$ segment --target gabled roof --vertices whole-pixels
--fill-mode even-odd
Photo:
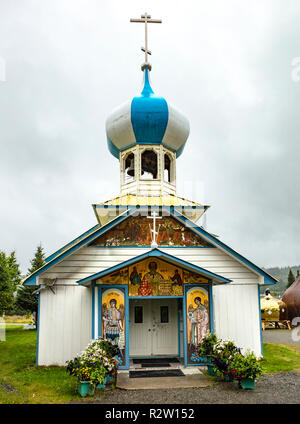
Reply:
[[[48,262],[21,282],[25,285],[37,285],[36,277],[80,248],[91,242],[134,214],[138,208],[133,206],[127,209],[117,217],[101,227],[97,226],[93,227],[75,240],[56,252],[48,258]],[[187,218],[181,213],[180,209],[175,206],[165,207],[163,206],[158,209],[165,212],[192,231],[220,249],[236,259],[257,274],[263,277],[264,284],[274,284],[279,281],[263,270],[241,255],[214,236]],[[143,211],[142,207],[138,210]]]
[[[101,227],[97,225],[93,227],[89,230],[84,233],[68,244],[48,257],[45,264],[40,268],[31,274],[21,281],[21,284],[26,285],[37,285],[36,277],[43,272],[44,272],[80,248],[92,241],[96,238],[120,223],[126,219],[130,216],[134,214],[136,208],[131,208],[133,209],[127,210],[105,225]]]
[[[161,251],[157,248],[153,248],[148,252],[140,255],[136,257],[118,264],[98,273],[93,274],[90,276],[85,278],[78,281],[78,284],[84,285],[104,276],[128,266],[139,262],[147,258],[152,257],[158,258],[164,261],[204,276],[211,280],[217,284],[224,284],[232,281],[219,275],[211,272],[201,267],[200,267]]]
[[[173,194],[169,194],[162,196],[144,196],[132,194],[123,194],[102,203],[93,204],[93,210],[100,225],[107,223],[107,215],[109,215],[110,208],[114,208],[117,215],[121,211],[133,206],[140,207],[168,207],[172,206],[180,208],[181,213],[189,219],[195,222],[203,215],[210,206],[201,204],[178,196]]]

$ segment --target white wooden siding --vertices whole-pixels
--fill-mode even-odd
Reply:
[[[38,356],[38,365],[65,365],[65,361],[71,359],[78,353],[85,348],[91,339],[91,288],[72,286],[57,286],[55,295],[49,289],[41,290],[40,295],[39,339]],[[65,284],[65,280],[59,280],[56,284]]]
[[[57,287],[55,296],[49,289],[41,291],[40,299],[39,365],[48,365],[53,364],[64,365],[65,361],[73,357],[87,345],[91,338],[91,298],[91,288],[76,286],[77,281],[148,252],[150,248],[135,248],[83,247],[39,276],[39,283],[43,283],[43,278],[57,278],[57,284],[67,284],[71,287]],[[240,346],[245,349],[249,348],[260,356],[260,331],[257,284],[262,283],[262,277],[256,274],[243,264],[218,248],[159,248],[164,252],[201,267],[232,280],[233,283],[214,287],[213,292],[215,327],[218,336],[224,339],[233,339]]]
[[[76,252],[41,275],[41,278],[62,278],[68,280],[73,283],[77,281],[133,258],[149,251],[149,248],[133,248],[85,247]],[[233,283],[258,284],[262,279],[255,273],[238,261],[217,248],[160,248],[160,250],[174,256],[227,278],[231,279]]]
[[[261,356],[261,336],[260,329],[261,327],[259,311],[258,290],[257,285],[222,285],[213,287],[214,323],[215,331],[218,337],[224,340],[233,340],[238,347],[242,348],[244,353],[248,349],[254,352],[257,356]]]

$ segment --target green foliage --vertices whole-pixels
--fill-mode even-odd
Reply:
[[[34,257],[31,261],[31,266],[28,270],[28,275],[32,274],[34,272],[40,268],[45,264],[45,255],[43,251],[43,249],[41,245],[39,245],[36,250]]]
[[[96,386],[103,383],[105,378],[107,375],[107,371],[103,366],[99,366],[101,367],[93,368],[90,375],[90,380],[93,385]]]
[[[208,332],[207,333],[203,338],[199,347],[198,351],[198,355],[202,357],[209,356],[207,355],[212,355],[214,348],[214,347],[218,341],[218,340],[215,334]]]
[[[262,373],[262,368],[258,361],[253,352],[250,352],[245,355],[239,354],[234,355],[229,364],[228,368],[227,373],[231,378],[242,379],[255,379],[257,380]]]
[[[295,280],[295,277],[291,269],[289,270],[288,279],[287,288],[291,286]]]
[[[241,352],[239,348],[231,341],[218,341],[214,346],[212,356],[211,354],[212,361],[215,366],[215,370],[216,370],[224,374],[226,374],[230,363],[236,354],[240,354]]]
[[[17,281],[20,275],[17,264],[15,258],[15,254],[13,251],[8,258],[4,252],[0,252],[0,313],[1,315],[9,310],[13,307],[14,303],[14,293]]]
[[[119,350],[116,346],[112,345],[110,341],[100,338],[91,342],[83,352],[72,360],[67,361],[67,368],[66,370],[69,374],[77,377],[79,381],[91,381],[95,385],[103,383],[104,379],[107,375],[112,375],[116,373],[117,367],[117,363],[114,357],[119,351]]]
[[[37,313],[38,307],[38,294],[33,292],[37,291],[37,287],[33,286],[19,286],[17,290],[17,293],[15,303],[15,308],[20,311],[24,314],[29,313],[27,312],[33,313],[33,312]]]
[[[7,258],[7,262],[10,274],[10,277],[13,287],[14,291],[19,283],[20,283],[21,279],[21,274],[19,266],[16,259],[15,251],[13,251]]]
[[[274,291],[282,295],[285,291],[287,287],[289,271],[291,270],[294,276],[295,275],[299,272],[300,266],[300,265],[296,265],[294,266],[281,267],[263,268],[263,269],[270,274],[279,280],[279,282],[274,285],[270,285],[271,295],[274,295]],[[264,294],[265,292],[266,287],[261,285],[260,290],[261,294]]]
[[[34,293],[38,287],[33,286],[24,286],[20,285],[22,286],[18,286],[17,294],[16,296],[15,307],[18,312],[20,311],[24,313],[34,313],[37,321],[38,307],[38,294]],[[28,270],[28,275],[34,272],[44,265],[45,261],[45,257],[42,246],[40,244],[37,248],[33,258],[31,261],[31,266]]]

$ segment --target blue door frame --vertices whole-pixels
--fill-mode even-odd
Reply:
[[[203,287],[208,291],[209,297],[209,314],[210,332],[214,333],[214,328],[213,324],[214,320],[213,302],[212,293],[212,283],[211,280],[208,284],[202,283],[201,285],[193,284],[184,284],[184,296],[170,296],[130,297],[130,299],[153,299],[174,298],[178,299],[178,307],[179,305],[179,299],[182,299],[183,330],[183,347],[181,346],[180,337],[180,317],[179,306],[178,309],[178,356],[179,358],[183,349],[184,366],[202,366],[198,363],[192,364],[188,364],[187,351],[187,327],[186,294],[188,289],[192,287]],[[130,360],[129,355],[129,303],[128,286],[124,285],[97,285],[98,289],[98,337],[102,337],[102,293],[108,289],[124,289],[125,299],[125,354],[126,358],[125,365],[118,368],[121,369],[129,369],[129,364]],[[92,285],[92,329],[94,328],[95,312],[94,304],[95,288],[95,284]]]

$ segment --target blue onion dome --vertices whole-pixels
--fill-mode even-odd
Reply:
[[[186,117],[163,98],[155,95],[151,87],[149,80],[149,70],[145,68],[144,75],[144,82],[143,89],[140,95],[120,106],[111,113],[106,122],[106,131],[109,150],[116,158],[119,158],[119,152],[136,144],[161,144],[175,151],[178,158],[181,154],[189,134],[189,122]]]

